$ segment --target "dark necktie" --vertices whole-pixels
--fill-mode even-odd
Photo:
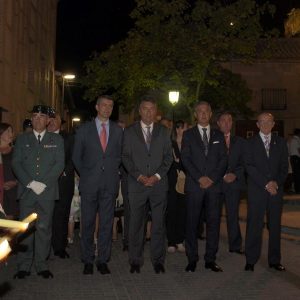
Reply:
[[[38,142],[40,145],[41,141],[41,135],[39,133],[38,138]]]
[[[207,128],[202,128],[203,132],[203,141],[205,153],[206,157],[208,153],[208,144],[209,146],[207,132]]]
[[[151,133],[150,128],[152,127],[148,126],[146,128],[146,145],[148,150],[150,149],[151,139]]]

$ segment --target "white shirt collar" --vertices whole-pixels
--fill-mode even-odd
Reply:
[[[154,123],[149,124],[151,125],[146,125],[143,121],[140,121],[140,122],[142,129],[146,130],[148,126],[150,126],[150,131],[154,130],[153,129]]]
[[[210,138],[210,125],[209,123],[206,127],[199,125],[201,124],[197,124],[197,126],[202,138],[203,138],[203,128],[205,128],[208,130],[206,131],[208,139]]]
[[[267,135],[263,133],[260,131],[259,134],[263,141],[265,141],[266,138],[265,137],[267,136],[270,142],[271,138],[271,133],[270,133]]]
[[[60,132],[59,128],[58,130],[54,131],[54,133],[59,134]]]
[[[43,132],[39,133],[33,129],[33,132],[37,140],[38,140],[38,135],[40,135],[40,140],[42,140],[46,132],[46,128]]]

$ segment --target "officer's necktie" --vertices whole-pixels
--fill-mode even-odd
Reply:
[[[38,142],[40,145],[41,141],[41,135],[39,133],[38,138]]]
[[[203,141],[205,153],[206,157],[208,153],[208,146],[209,142],[208,144],[207,128],[202,128],[203,132]]]
[[[229,135],[225,135],[225,141],[227,148],[227,153],[229,151],[230,143],[230,135],[228,134]]]
[[[146,145],[148,150],[150,149],[151,139],[151,130],[150,132],[151,127],[149,126],[147,126],[146,129]]]
[[[107,136],[106,127],[104,123],[100,124],[102,125],[102,129],[100,135],[100,140],[103,151],[105,152],[107,145]]]
[[[268,135],[264,135],[264,140],[265,138],[264,143],[264,144],[266,151],[267,155],[269,158],[270,143],[269,137]]]

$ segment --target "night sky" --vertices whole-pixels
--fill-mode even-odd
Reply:
[[[58,3],[57,28],[56,70],[63,72],[73,72],[79,76],[84,75],[83,63],[87,60],[94,51],[101,52],[116,42],[126,37],[126,34],[133,24],[129,14],[135,6],[135,0],[60,0]],[[265,21],[271,26],[275,26],[283,33],[283,23],[288,12],[294,7],[300,7],[300,0],[268,0],[277,6],[277,11],[274,20],[269,20]],[[72,88],[72,92],[75,96],[74,103],[79,108],[84,106],[83,102],[77,98],[82,98],[82,92]],[[223,0],[224,3],[228,3],[233,2],[230,0]],[[261,3],[267,2],[263,0],[256,0]]]

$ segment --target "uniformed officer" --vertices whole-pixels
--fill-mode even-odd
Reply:
[[[46,127],[49,121],[49,116],[52,112],[48,106],[40,105],[35,105],[32,110],[32,122],[33,132],[29,133],[23,133],[17,138],[14,150],[12,166],[19,182],[18,197],[20,200],[20,218],[22,219],[34,212],[38,213],[38,218],[36,224],[36,231],[28,235],[22,242],[26,247],[26,251],[18,253],[17,259],[18,271],[15,275],[15,278],[22,279],[30,275],[30,271],[33,261],[38,275],[44,278],[52,278],[53,274],[49,271],[48,266],[46,261],[50,251],[51,243],[51,238],[52,218],[54,206],[54,202],[58,197],[58,179],[64,168],[64,146],[62,137],[56,134],[47,132]]]

